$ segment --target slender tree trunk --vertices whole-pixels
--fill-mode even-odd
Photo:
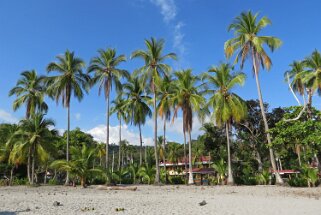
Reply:
[[[257,150],[256,152],[256,159],[258,163],[258,171],[261,172],[263,171],[263,165],[261,156],[259,152]]]
[[[119,149],[121,152],[121,117],[119,120]],[[120,170],[121,166],[121,157],[119,152],[118,165],[118,172]]]
[[[70,128],[70,103],[67,108],[67,137],[66,152],[66,161],[69,162],[69,140],[70,136],[69,138]],[[69,173],[67,170],[66,176],[65,185],[68,185],[69,183]]]
[[[106,161],[105,165],[107,166],[105,166],[108,171],[109,165],[109,113],[110,115],[109,111],[110,113],[109,106],[109,94],[106,99],[107,107],[107,111],[106,109],[107,114],[106,119],[107,123],[106,138]]]
[[[234,183],[232,168],[231,163],[231,158],[230,145],[229,128],[229,122],[226,122],[226,132],[227,144],[228,160],[228,173],[227,184],[229,185],[233,185]]]
[[[44,177],[44,184],[48,183],[47,182],[47,173],[48,169],[47,165],[46,165]]]
[[[147,149],[145,144],[144,150],[145,148],[144,152],[145,150],[145,165],[147,165]]]
[[[189,134],[189,178],[188,183],[189,185],[194,184],[192,169],[192,144],[191,140],[192,142],[191,135],[191,131],[190,128],[188,132]]]
[[[312,119],[312,100],[313,92],[311,88],[309,88],[307,89],[308,97],[307,110],[309,120],[310,119]]]
[[[159,171],[160,173],[159,165],[157,149],[157,112],[156,99],[156,95],[155,84],[153,80],[153,90],[154,96],[153,100],[154,110],[154,142],[155,160],[156,166],[155,183],[155,184],[159,184],[160,182]]]
[[[165,185],[167,182],[167,178],[166,163],[166,153],[165,155],[166,151],[166,120],[164,117],[163,133],[164,131],[163,135],[164,139],[163,137],[163,161],[164,165],[165,177]]]
[[[81,179],[81,186],[84,188],[86,188],[86,183],[85,185],[86,181],[86,178],[85,177],[81,177],[80,181]]]
[[[186,134],[185,129],[183,129],[184,141],[184,157],[185,171],[187,170],[186,155]]]
[[[12,185],[13,176],[13,174],[15,167],[15,165],[13,165],[10,172],[9,187],[10,186]]]
[[[259,99],[259,102],[262,116],[264,124],[265,131],[267,138],[268,146],[269,148],[270,160],[272,167],[274,173],[276,178],[276,183],[279,184],[283,184],[283,180],[282,179],[277,171],[274,155],[273,150],[271,146],[271,138],[270,136],[268,124],[264,107],[263,101],[260,84],[258,75],[258,71],[256,59],[254,55],[253,49],[252,51],[252,56],[253,64],[255,75],[256,82]]]
[[[113,149],[112,160],[112,174],[114,171],[114,159],[115,161],[114,156],[115,158],[114,154],[114,150]]]
[[[31,147],[29,147],[28,154],[27,169],[27,173],[29,184],[31,184],[31,175],[30,177],[31,173],[30,175],[31,165]]]
[[[35,184],[34,183],[35,169],[35,153],[36,149],[34,144],[32,150],[32,165],[31,180],[31,185]]]
[[[139,163],[141,167],[142,165],[142,158],[143,154],[142,156],[143,151],[142,140],[141,126],[139,122],[138,126],[139,128],[140,142],[140,160]]]

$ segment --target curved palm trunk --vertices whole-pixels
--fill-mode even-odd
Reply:
[[[163,137],[163,161],[164,165],[165,177],[165,183],[167,183],[167,179],[166,164],[166,157],[165,153],[167,152],[165,152],[166,148],[166,144],[165,146],[166,142],[166,119],[164,119],[163,132],[164,132],[163,135],[164,139]]]
[[[15,168],[15,165],[13,165],[10,171],[10,175],[9,186],[13,185],[12,184],[13,177],[13,173]]]
[[[66,161],[69,162],[69,141],[70,125],[70,104],[68,104],[67,109],[67,138],[66,153]],[[69,172],[67,171],[66,179],[65,181],[65,185],[68,185],[69,183]]]
[[[160,172],[158,159],[157,146],[157,114],[156,97],[156,92],[154,82],[153,80],[153,91],[154,95],[153,99],[154,111],[154,145],[155,157],[156,169],[155,180],[155,184],[159,184],[160,182],[159,172]]]
[[[121,149],[121,117],[119,120],[119,151],[120,153]],[[118,164],[118,172],[120,170],[121,166],[121,154],[119,153]]]
[[[106,109],[107,114],[106,119],[107,123],[106,123],[107,125],[106,130],[107,128],[106,137],[106,156],[105,154],[106,158],[105,156],[106,161],[105,166],[108,171],[109,165],[109,111],[110,113],[109,106],[109,94],[106,99],[107,101],[106,100],[107,106],[107,111]]]
[[[190,128],[188,132],[189,134],[189,178],[188,182],[189,186],[190,184],[194,184],[192,169],[192,147],[191,136],[191,132]]]
[[[140,122],[138,125],[139,129],[140,143],[140,166],[142,166],[142,158],[143,154],[142,156],[143,152],[142,139],[141,127]]]
[[[252,50],[252,57],[254,70],[257,88],[259,98],[259,102],[265,130],[269,147],[270,160],[272,167],[274,174],[275,172],[276,179],[276,183],[279,184],[283,184],[283,180],[282,179],[277,171],[274,155],[273,150],[271,146],[271,139],[265,111],[264,108],[262,95],[260,85],[258,74],[257,64],[256,59],[254,55],[254,53]]]
[[[233,173],[232,174],[231,160],[230,145],[229,128],[229,124],[230,123],[226,122],[226,133],[227,143],[228,159],[228,174],[227,183],[228,185],[232,185],[234,184]]]

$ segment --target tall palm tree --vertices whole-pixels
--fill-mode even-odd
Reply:
[[[17,82],[16,86],[9,91],[9,96],[16,95],[17,99],[14,101],[13,106],[14,111],[18,110],[24,103],[26,106],[26,118],[30,118],[30,116],[38,111],[42,111],[46,112],[48,108],[47,104],[44,101],[45,88],[44,87],[44,82],[45,76],[38,76],[35,70],[25,71],[21,73],[21,78]]]
[[[162,81],[160,83],[158,95],[159,97],[158,112],[159,116],[163,119],[164,122],[163,127],[163,141],[162,145],[163,149],[163,157],[164,167],[165,175],[166,173],[166,126],[166,122],[171,120],[171,111],[172,107],[171,100],[171,95],[173,92],[172,79],[170,75],[165,77],[164,77]]]
[[[119,95],[116,99],[112,101],[113,106],[111,107],[110,114],[116,114],[119,121],[119,151],[121,148],[121,141],[122,141],[121,137],[121,133],[122,119],[126,124],[128,121],[128,112],[126,108],[126,101]],[[121,153],[119,153],[118,166],[118,170],[120,170],[121,164]]]
[[[46,161],[49,155],[48,152],[51,147],[53,137],[59,133],[55,130],[48,130],[56,124],[50,119],[45,119],[43,113],[38,113],[33,115],[30,119],[25,119],[20,121],[19,126],[19,131],[15,132],[15,136],[20,144],[16,144],[13,150],[12,157],[17,157],[16,155],[22,156],[28,152],[31,152],[31,157],[32,161],[31,168],[31,177],[30,184],[34,184],[35,172],[35,161]]]
[[[144,66],[134,72],[135,76],[136,75],[140,74],[142,82],[145,86],[147,82],[150,83],[150,87],[153,94],[154,120],[154,146],[156,167],[156,171],[155,182],[156,184],[160,183],[159,171],[159,166],[157,152],[157,94],[158,88],[157,90],[157,85],[162,77],[166,76],[171,70],[170,66],[163,62],[167,59],[176,59],[176,54],[172,53],[167,54],[163,55],[164,44],[164,40],[161,39],[157,41],[154,37],[149,40],[145,40],[146,50],[137,50],[132,53],[131,58],[140,58],[144,60],[145,64]]]
[[[230,91],[238,85],[242,86],[245,81],[245,74],[241,73],[231,73],[232,67],[228,64],[222,64],[217,67],[213,67],[203,76],[207,78],[207,83],[209,88],[213,87],[213,90],[208,91],[213,93],[209,99],[209,104],[213,109],[212,117],[215,121],[216,125],[221,126],[225,124],[226,130],[227,145],[228,159],[228,175],[227,184],[234,184],[234,182],[231,164],[230,141],[229,133],[231,128],[231,123],[235,122],[239,122],[246,117],[247,113],[247,107],[244,101],[237,95]],[[214,75],[210,75],[211,72]]]
[[[280,39],[272,36],[260,36],[260,31],[267,26],[271,24],[271,22],[267,17],[263,17],[258,20],[258,13],[254,14],[253,15],[251,11],[247,12],[242,12],[240,16],[236,17],[232,23],[228,28],[229,31],[233,30],[235,37],[225,42],[224,47],[225,53],[227,58],[229,58],[236,52],[235,64],[239,62],[242,69],[246,59],[252,59],[253,72],[255,76],[261,112],[263,120],[269,148],[270,158],[271,164],[276,177],[276,181],[279,185],[283,183],[282,179],[277,171],[274,156],[273,150],[271,146],[271,139],[269,131],[269,128],[263,103],[262,94],[259,79],[259,72],[260,66],[269,70],[272,64],[271,60],[264,49],[264,45],[268,46],[268,48],[272,51],[280,47],[282,43]]]
[[[84,95],[83,91],[88,92],[88,84],[90,79],[88,75],[84,74],[82,70],[86,66],[83,60],[75,56],[74,53],[67,50],[63,55],[59,55],[56,57],[57,61],[49,63],[47,67],[48,74],[49,73],[54,71],[59,73],[55,76],[48,77],[47,82],[48,88],[47,88],[49,96],[51,96],[57,103],[61,100],[63,107],[67,108],[67,139],[66,156],[66,160],[69,161],[69,143],[70,121],[70,104],[71,96],[74,95],[80,102]],[[69,182],[68,171],[67,173],[66,184],[70,183]]]
[[[311,109],[312,105],[312,97],[313,93],[317,90],[318,94],[321,95],[321,55],[319,51],[315,50],[309,57],[305,58],[303,62],[306,67],[306,70],[303,75],[303,80],[305,84],[309,87],[308,94],[309,97],[308,102],[309,109]]]
[[[174,84],[175,88],[173,94],[172,101],[175,106],[174,117],[177,117],[178,111],[180,108],[183,113],[183,120],[184,132],[188,132],[189,144],[189,178],[188,182],[190,185],[194,183],[192,172],[192,141],[191,136],[193,121],[193,113],[200,113],[206,101],[202,94],[202,89],[203,85],[197,85],[201,78],[193,75],[191,69],[190,69],[179,71],[174,73],[177,78]]]
[[[109,166],[109,123],[110,111],[109,107],[110,99],[110,93],[114,85],[117,91],[120,91],[121,87],[121,81],[120,83],[121,78],[129,76],[127,71],[118,68],[119,64],[126,61],[125,55],[117,55],[116,50],[114,49],[108,48],[105,50],[102,49],[98,50],[99,56],[92,58],[90,65],[88,68],[88,73],[94,73],[94,76],[92,80],[92,84],[98,84],[99,88],[99,96],[103,89],[104,93],[107,107],[106,114],[106,130],[107,128],[106,137],[106,170]]]
[[[138,126],[139,130],[140,144],[140,158],[139,163],[141,167],[142,165],[143,149],[142,143],[143,143],[142,137],[141,126],[145,124],[146,120],[147,117],[151,117],[152,113],[149,107],[148,103],[151,99],[152,98],[145,94],[144,89],[138,77],[131,77],[128,81],[128,82],[123,85],[124,92],[124,96],[127,100],[126,105],[126,109],[130,110],[129,111],[129,120],[133,125]]]

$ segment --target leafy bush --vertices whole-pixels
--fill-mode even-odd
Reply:
[[[49,185],[59,185],[60,184],[58,180],[53,178],[54,179],[50,179],[48,182]]]
[[[184,180],[183,177],[185,176],[170,176],[169,179],[170,183],[173,184],[184,184]]]
[[[261,185],[267,185],[269,183],[270,175],[269,171],[265,170],[264,169],[261,173],[257,173],[255,177],[256,183],[256,184]]]
[[[306,187],[307,185],[307,180],[305,178],[301,177],[292,177],[288,182],[288,184],[292,187]]]

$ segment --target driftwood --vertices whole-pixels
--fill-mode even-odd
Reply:
[[[96,188],[99,190],[123,190],[136,191],[137,189],[137,187],[129,186],[108,186],[100,185]]]

